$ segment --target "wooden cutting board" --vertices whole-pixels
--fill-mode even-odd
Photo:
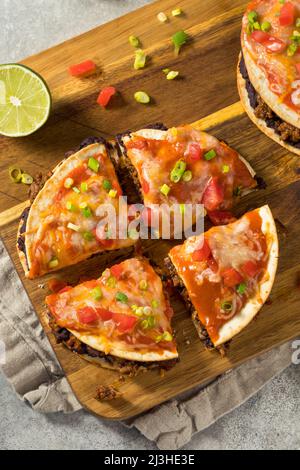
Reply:
[[[33,281],[25,280],[15,249],[15,241],[18,219],[27,198],[26,187],[10,183],[7,170],[10,165],[16,164],[30,174],[51,169],[63,158],[65,152],[76,147],[85,137],[92,135],[108,137],[128,129],[136,129],[161,120],[168,126],[197,121],[202,128],[225,140],[246,158],[267,183],[267,189],[256,192],[244,198],[236,209],[237,215],[268,202],[277,221],[280,241],[280,254],[279,267],[270,302],[264,306],[256,320],[233,340],[226,359],[204,350],[182,303],[177,299],[173,299],[180,363],[162,378],[155,370],[127,380],[118,386],[123,396],[114,401],[100,402],[95,399],[96,389],[100,384],[111,384],[118,380],[119,375],[86,362],[56,343],[47,329],[49,339],[77,397],[84,407],[101,416],[114,419],[125,419],[140,413],[220,374],[263,352],[300,334],[300,290],[297,286],[300,258],[299,220],[300,214],[300,160],[261,134],[244,113],[238,98],[235,72],[239,50],[239,38],[241,19],[246,2],[239,0],[181,0],[179,3],[185,14],[173,19],[169,12],[178,5],[177,1],[161,0],[23,61],[47,79],[53,98],[53,109],[50,119],[42,129],[30,137],[18,139],[0,138],[0,228],[3,239],[39,317],[45,312],[43,302],[48,288],[40,288],[51,276]],[[60,277],[76,282],[81,276],[98,276],[105,267],[120,259],[119,255],[111,254],[87,261],[75,268],[69,268],[59,273]],[[70,77],[67,72],[68,65],[90,58],[100,66],[97,76],[80,80]],[[148,66],[143,70],[133,71],[133,51],[127,40],[130,34],[138,36],[150,57]],[[106,111],[95,103],[100,88],[114,84],[120,93],[118,99]],[[170,40],[171,35],[181,29],[186,30],[194,40],[183,48],[179,56],[175,58]],[[145,244],[145,253],[160,263],[172,244],[165,241],[151,242]],[[153,98],[152,105],[144,106],[134,102],[133,93],[144,89]],[[168,82],[161,70],[166,67],[180,71],[180,79]],[[167,24],[160,24],[155,15],[161,11],[168,13],[171,19]]]

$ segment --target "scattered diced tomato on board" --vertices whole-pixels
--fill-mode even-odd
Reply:
[[[96,64],[91,60],[87,60],[83,62],[82,63],[73,65],[69,67],[69,71],[70,75],[77,77],[82,77],[87,76],[95,72],[96,70]]]
[[[112,97],[112,96],[116,94],[116,88],[112,86],[110,86],[102,89],[97,99],[97,103],[103,107],[106,107],[109,103]]]

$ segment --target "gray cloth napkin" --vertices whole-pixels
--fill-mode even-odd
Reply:
[[[4,373],[20,398],[39,412],[50,413],[61,411],[67,413],[79,410],[81,406],[75,397],[56,359],[51,347],[4,246],[0,240],[0,362]],[[176,450],[187,443],[194,434],[203,430],[244,402],[259,390],[272,378],[291,364],[291,345],[287,343],[259,357],[252,360],[218,378],[205,387],[200,387],[152,410],[124,424],[131,427],[135,427],[149,439],[155,442],[160,449]]]

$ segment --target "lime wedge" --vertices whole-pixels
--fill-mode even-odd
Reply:
[[[51,105],[51,97],[50,92],[46,84],[42,78],[30,69],[22,65],[15,64],[0,65],[0,134],[12,137],[19,137],[31,134],[41,127],[47,120],[50,113]]]

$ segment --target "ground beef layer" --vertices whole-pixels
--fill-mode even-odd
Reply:
[[[296,148],[300,148],[300,130],[294,126],[286,122],[273,112],[271,108],[268,106],[257,92],[250,81],[248,73],[243,56],[242,56],[240,61],[239,68],[240,72],[246,83],[246,87],[248,94],[250,104],[254,111],[255,116],[259,119],[264,120],[267,126],[275,131],[281,139],[286,143]]]

